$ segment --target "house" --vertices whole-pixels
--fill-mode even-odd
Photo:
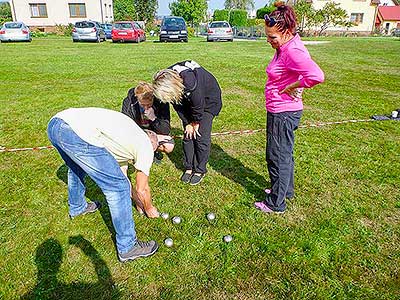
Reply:
[[[375,28],[375,20],[377,12],[377,8],[379,4],[379,0],[334,0],[335,3],[339,4],[340,8],[344,9],[347,13],[349,17],[349,21],[351,21],[354,26],[350,27],[348,30],[349,31],[356,33],[360,35],[367,35],[373,32]],[[323,8],[328,1],[324,0],[312,0],[313,8],[318,10]],[[327,29],[327,32],[332,32],[345,31],[348,29],[341,27],[331,27]]]
[[[14,21],[21,21],[32,28],[37,28],[42,31],[53,31],[57,25],[68,25],[68,24],[83,20],[91,20],[98,21],[102,23],[111,23],[113,20],[113,0],[10,0],[12,15]]]
[[[382,32],[386,34],[390,34],[395,28],[400,28],[400,6],[380,6],[378,9],[378,13],[376,18],[376,22],[375,24],[377,29]]]

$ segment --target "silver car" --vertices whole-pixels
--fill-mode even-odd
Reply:
[[[73,28],[72,33],[72,38],[73,42],[84,41],[90,41],[99,42],[104,41],[106,40],[106,36],[104,30],[99,22],[93,21],[79,21],[81,22],[76,22]]]
[[[230,25],[227,21],[214,21],[209,24],[208,28],[207,37],[207,42],[221,40],[233,41],[233,33],[232,29]]]
[[[31,42],[31,33],[28,27],[22,22],[8,22],[4,23],[0,30],[0,42],[20,41],[24,41]]]

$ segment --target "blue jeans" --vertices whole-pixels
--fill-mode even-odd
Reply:
[[[59,118],[53,118],[48,125],[48,136],[52,144],[58,151],[68,167],[68,193],[69,215],[76,216],[82,213],[86,209],[87,205],[85,198],[85,184],[84,179],[86,174],[100,187],[106,198],[110,210],[112,221],[116,234],[116,238],[117,248],[120,253],[126,253],[133,247],[136,242],[135,224],[132,215],[132,204],[130,196],[130,182],[122,172],[119,165],[113,156],[104,148],[94,146],[84,141],[73,131],[69,125]]]
[[[275,211],[284,211],[286,208],[286,198],[294,198],[294,160],[293,155],[294,141],[295,137],[294,132],[298,127],[302,113],[302,111],[291,111],[293,112],[267,113],[267,137],[266,158],[271,184],[271,193],[266,198],[265,202],[268,207]]]

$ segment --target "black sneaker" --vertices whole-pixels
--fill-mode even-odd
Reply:
[[[192,173],[190,173],[184,172],[181,177],[180,180],[185,183],[189,183],[190,182],[192,177]]]
[[[196,174],[196,173],[191,177],[190,182],[191,185],[196,185],[200,183],[203,179],[205,175],[206,174]]]
[[[158,164],[160,164],[163,158],[163,154],[160,152],[154,152],[154,156],[153,163]]]
[[[124,262],[142,257],[147,257],[152,255],[157,251],[159,246],[158,246],[157,242],[153,241],[146,242],[138,240],[137,240],[136,244],[132,247],[133,248],[126,253],[122,254],[118,252],[119,261]]]
[[[89,202],[86,208],[82,213],[75,216],[71,216],[70,214],[70,218],[72,219],[78,216],[84,215],[90,213],[96,212],[101,206],[100,202],[96,201],[92,202]]]

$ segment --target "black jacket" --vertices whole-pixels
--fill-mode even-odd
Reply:
[[[153,106],[154,111],[156,118],[153,122],[150,123],[150,127],[148,128],[158,134],[169,135],[170,133],[170,111],[168,103],[161,103],[158,99],[154,99]],[[128,92],[127,97],[123,100],[122,107],[122,113],[128,116],[136,122],[140,126],[142,123],[139,103],[134,93],[135,88],[131,88]]]
[[[177,112],[182,121],[184,126],[193,122],[200,122],[205,111],[217,117],[222,107],[221,90],[215,77],[205,69],[193,61],[184,61],[175,64],[168,68],[177,71],[183,80],[184,87],[184,94],[180,104],[174,104],[173,107]]]

